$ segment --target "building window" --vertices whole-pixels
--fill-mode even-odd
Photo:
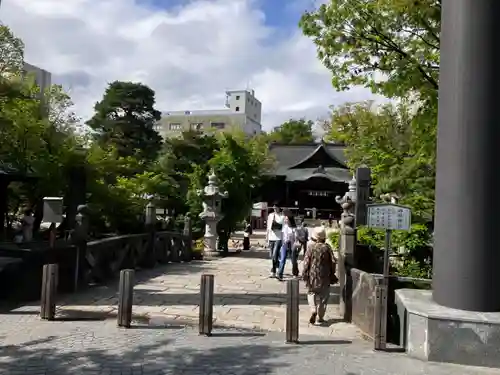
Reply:
[[[240,100],[240,96],[238,94],[236,97],[236,100]]]
[[[224,129],[225,127],[225,123],[221,122],[212,122],[211,125],[212,128],[219,129]]]
[[[153,128],[155,131],[160,132],[162,129],[162,124],[160,123],[158,123],[154,125]]]
[[[190,126],[191,130],[197,131],[201,131],[203,127],[203,123],[191,123]]]
[[[238,113],[240,111],[240,107],[236,107],[235,109]]]
[[[183,128],[182,127],[180,123],[170,123],[169,126],[169,130],[172,131],[179,131]]]

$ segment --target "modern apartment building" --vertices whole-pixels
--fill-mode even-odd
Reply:
[[[162,118],[157,127],[157,129],[163,137],[179,136],[183,131],[195,130],[207,133],[223,131],[240,130],[249,135],[259,134],[262,130],[261,120],[262,104],[255,96],[254,90],[235,90],[226,92],[226,101],[224,109],[216,110],[198,110],[170,111],[162,113]]]
[[[50,87],[52,77],[51,73],[45,70],[25,62],[24,65],[23,70],[25,74],[33,74],[36,83],[40,89],[40,96],[42,96],[46,89]]]

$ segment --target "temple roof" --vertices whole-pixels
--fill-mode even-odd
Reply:
[[[276,160],[276,166],[273,172],[274,176],[282,176],[288,181],[305,181],[311,178],[326,178],[333,182],[348,182],[352,177],[351,173],[346,165],[346,159],[344,153],[345,146],[341,145],[324,143],[316,143],[292,145],[271,144],[270,151]]]

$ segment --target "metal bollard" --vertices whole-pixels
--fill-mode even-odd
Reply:
[[[42,283],[41,296],[41,304],[40,315],[41,319],[48,320],[54,320],[55,316],[56,308],[57,284],[58,284],[58,264],[45,264],[43,267]]]
[[[205,274],[201,276],[200,294],[201,300],[200,299],[199,315],[199,335],[211,336],[212,332],[213,324],[213,315],[214,293],[214,275]]]
[[[120,271],[119,292],[118,308],[117,323],[118,327],[131,328],[132,315],[133,297],[134,277],[135,271],[131,269],[126,269]]]
[[[386,350],[387,334],[387,287],[384,285],[375,285],[375,298],[374,321],[374,350]]]
[[[286,324],[285,329],[286,339],[286,343],[299,343],[299,300],[300,296],[299,289],[299,280],[295,279],[287,281],[287,292],[286,315]]]

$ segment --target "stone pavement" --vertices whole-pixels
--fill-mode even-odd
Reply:
[[[290,375],[449,375],[499,375],[500,371],[451,365],[426,363],[411,359],[399,353],[374,353],[367,342],[352,342],[321,337],[303,337],[300,345],[284,345],[282,334],[239,330],[217,330],[211,338],[200,336],[193,329],[181,327],[157,328],[146,325],[128,329],[118,329],[112,320],[41,322],[36,315],[0,315],[0,375],[65,375],[70,374],[93,375],[134,374],[139,375],[255,375],[259,374]]]
[[[163,320],[190,321],[196,321],[198,317],[199,292],[201,273],[215,274],[215,294],[214,317],[217,325],[252,329],[256,328],[273,331],[283,331],[285,322],[285,313],[286,283],[268,277],[270,268],[267,250],[258,249],[221,259],[208,262],[194,262],[187,264],[171,264],[154,269],[137,272],[138,281],[134,290],[134,303],[133,312],[141,320],[148,319],[152,325],[161,325]],[[59,302],[58,314],[74,317],[101,314],[112,316],[116,315],[118,299],[116,285],[92,289],[84,293],[68,296]],[[300,311],[301,333],[307,334],[331,336],[346,339],[360,339],[360,331],[353,325],[341,322],[338,313],[338,287],[333,286],[331,301],[326,317],[328,323],[326,327],[311,326],[308,322],[309,312],[304,288],[301,284],[302,293]]]
[[[65,374],[110,375],[114,374],[247,375],[265,374],[300,375],[307,373],[318,375],[422,375],[469,374],[500,375],[500,371],[450,365],[426,363],[411,359],[400,353],[376,353],[371,350],[371,343],[361,339],[360,332],[352,325],[338,322],[337,305],[331,305],[328,311],[329,327],[308,326],[307,321],[307,307],[303,299],[301,309],[300,345],[284,345],[284,283],[268,278],[269,264],[267,251],[255,250],[212,262],[194,262],[190,264],[173,264],[137,273],[133,327],[127,330],[117,328],[115,319],[117,299],[115,286],[101,287],[65,297],[59,301],[58,318],[55,322],[41,321],[38,316],[39,306],[37,302],[0,315],[0,374],[61,375]],[[211,338],[199,336],[191,327],[196,322],[200,276],[203,272],[215,274],[216,288],[215,314],[217,325]],[[336,290],[332,287],[332,301],[336,299]]]

